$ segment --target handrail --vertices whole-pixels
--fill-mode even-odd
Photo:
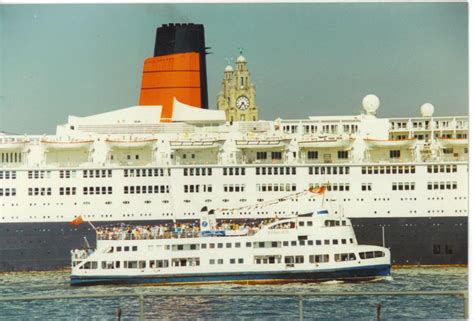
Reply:
[[[30,301],[47,300],[80,299],[108,298],[127,297],[138,297],[139,303],[139,320],[145,320],[144,301],[145,296],[174,297],[253,297],[257,296],[262,297],[297,297],[299,302],[298,306],[299,316],[299,320],[304,320],[303,305],[303,299],[310,297],[328,297],[367,296],[462,296],[464,305],[464,318],[468,319],[468,291],[372,291],[354,292],[342,291],[320,292],[268,292],[258,291],[244,292],[240,291],[224,292],[178,292],[172,291],[168,292],[154,291],[135,291],[131,293],[112,293],[90,294],[72,294],[50,295],[26,296],[14,296],[0,297],[0,302]],[[381,311],[378,305],[377,314]]]

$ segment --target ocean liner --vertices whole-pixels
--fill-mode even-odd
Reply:
[[[94,247],[95,232],[90,224],[70,225],[71,221],[79,217],[97,226],[112,224],[157,224],[174,221],[184,222],[197,220],[202,206],[216,209],[217,220],[238,221],[291,217],[312,212],[318,200],[303,190],[326,186],[325,204],[351,220],[359,243],[390,248],[392,264],[467,264],[468,168],[468,117],[434,117],[434,108],[429,102],[420,107],[420,117],[378,118],[379,98],[368,94],[362,101],[363,113],[349,116],[311,116],[306,119],[259,120],[259,112],[246,58],[241,54],[232,65],[226,67],[215,111],[208,108],[204,26],[196,24],[167,24],[157,29],[154,55],[144,61],[139,105],[86,117],[69,116],[67,123],[57,126],[56,135],[0,135],[0,271],[53,269],[67,267],[70,261],[70,249],[80,247],[86,237]]]

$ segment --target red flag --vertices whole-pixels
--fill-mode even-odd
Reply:
[[[316,189],[317,188],[312,188],[311,187],[310,192],[318,194],[322,194],[326,191],[326,187],[324,186],[320,186],[320,187]]]
[[[69,223],[72,225],[79,225],[83,223],[84,222],[82,218],[83,217],[79,215],[79,216],[74,219]]]

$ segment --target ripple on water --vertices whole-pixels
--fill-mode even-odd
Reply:
[[[281,293],[331,291],[403,291],[466,290],[468,269],[457,267],[439,267],[437,268],[411,268],[393,269],[393,281],[353,283],[337,282],[332,281],[321,283],[295,283],[275,285],[249,285],[221,284],[186,286],[115,286],[69,287],[69,273],[62,271],[48,272],[8,273],[0,274],[0,296],[83,294],[124,293],[139,290],[167,292],[233,292],[238,291],[251,293],[276,292]],[[149,297],[145,299],[146,318],[166,320],[253,320],[257,318],[261,320],[295,320],[298,316],[298,302],[296,298],[288,297],[275,297],[254,296],[239,298],[235,297]],[[382,304],[382,314],[385,319],[412,319],[416,318],[435,319],[463,318],[463,300],[458,297],[431,297],[311,297],[304,300],[305,319],[318,320],[337,319],[341,320],[372,319],[375,315],[375,308],[378,303]],[[123,320],[135,320],[138,314],[138,301],[132,298],[114,298],[110,299],[91,299],[69,300],[5,303],[0,303],[0,320],[25,319],[44,319],[93,320],[113,319],[119,306],[122,310]]]

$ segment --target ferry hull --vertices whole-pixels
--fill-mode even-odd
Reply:
[[[258,272],[225,273],[215,274],[183,275],[159,275],[137,276],[71,276],[71,285],[76,286],[81,286],[107,284],[147,284],[170,285],[196,284],[219,283],[239,283],[248,284],[271,283],[306,282],[321,282],[334,280],[349,281],[355,282],[360,281],[365,281],[390,276],[390,265],[375,265],[371,266],[349,268],[312,271],[292,271]]]
[[[385,246],[391,249],[392,265],[467,265],[467,246],[468,242],[467,225],[467,216],[462,217],[403,218],[351,218],[359,244],[376,245],[383,246],[383,238],[385,238]],[[63,221],[53,223],[0,223],[0,272],[15,271],[52,270],[70,267],[70,250],[74,248],[80,248],[84,246],[84,236],[88,239],[91,246],[95,248],[95,237],[93,229],[86,223],[75,227]],[[133,221],[134,225],[163,223],[163,221]],[[94,222],[96,226],[104,225],[121,222]],[[435,246],[439,246],[440,254],[434,254]],[[381,225],[385,225],[383,237]]]

